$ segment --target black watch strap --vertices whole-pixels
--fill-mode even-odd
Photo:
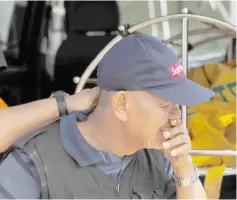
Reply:
[[[57,91],[53,93],[52,93],[51,97],[55,98],[57,103],[59,113],[59,117],[62,117],[68,114],[67,109],[67,105],[65,99],[66,96],[68,96],[68,94],[62,91]]]

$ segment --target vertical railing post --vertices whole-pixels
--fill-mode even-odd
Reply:
[[[188,68],[188,18],[186,17],[185,16],[182,20],[182,63],[184,70],[186,76],[187,76]],[[183,105],[182,106],[182,110],[181,108],[182,114],[182,122],[185,127],[187,127],[187,106]],[[188,13],[188,9],[187,8],[183,8],[182,11],[183,14],[187,14]]]

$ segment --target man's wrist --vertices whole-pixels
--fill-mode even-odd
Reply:
[[[177,165],[173,164],[172,166],[174,174],[178,179],[184,179],[192,175],[193,174],[195,170],[194,165],[191,159],[186,159],[188,160],[181,165]]]
[[[57,104],[59,115],[59,117],[62,117],[68,114],[68,112],[66,100],[65,98],[69,95],[68,94],[62,91],[57,91],[53,93],[52,93],[50,97],[55,99]]]

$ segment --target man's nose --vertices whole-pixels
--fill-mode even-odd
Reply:
[[[178,105],[176,104],[172,104],[172,107],[170,113],[170,119],[174,119],[181,118],[181,112]]]

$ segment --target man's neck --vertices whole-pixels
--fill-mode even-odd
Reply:
[[[132,150],[129,150],[129,145],[126,145],[126,140],[125,135],[118,124],[112,120],[107,120],[105,116],[99,116],[93,113],[87,118],[89,119],[85,122],[78,122],[78,126],[80,131],[86,142],[96,149],[99,150],[106,152],[110,152],[115,154],[121,157],[134,153]]]

